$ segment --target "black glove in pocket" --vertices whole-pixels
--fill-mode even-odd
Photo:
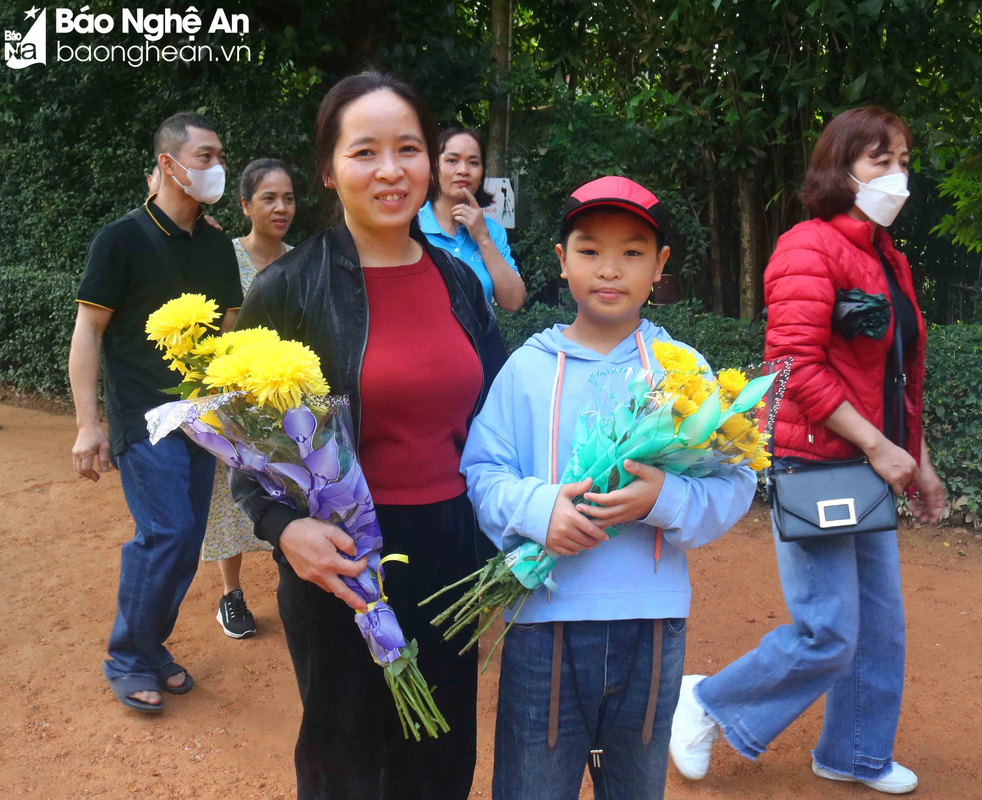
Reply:
[[[832,331],[846,339],[852,339],[859,335],[864,335],[879,341],[884,337],[889,326],[892,314],[891,304],[883,294],[869,294],[858,289],[837,291],[832,313],[831,325]]]

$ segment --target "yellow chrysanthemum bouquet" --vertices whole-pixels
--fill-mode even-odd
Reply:
[[[178,428],[232,469],[248,472],[268,495],[315,518],[332,522],[351,536],[358,550],[355,559],[366,558],[368,567],[356,578],[340,577],[367,604],[367,612],[355,614],[355,620],[376,663],[383,668],[405,734],[420,740],[420,726],[433,738],[449,729],[417,667],[417,642],[407,641],[381,589],[386,560],[404,560],[404,556],[381,557],[382,538],[370,492],[352,446],[351,423],[347,396],[331,396],[316,354],[300,342],[281,339],[277,332],[260,327],[215,335],[218,305],[203,295],[186,294],[167,303],[147,318],[146,333],[183,381],[169,392],[182,398],[146,413],[152,444]]]
[[[723,369],[715,377],[690,348],[671,342],[655,342],[651,348],[659,369],[612,369],[591,376],[595,397],[582,409],[574,432],[572,453],[559,483],[565,484],[593,480],[592,492],[603,494],[626,486],[636,478],[622,466],[627,459],[676,474],[702,478],[729,469],[744,467],[759,471],[770,465],[766,447],[791,362],[763,366],[766,373],[751,379],[740,369]],[[473,583],[458,601],[431,621],[435,626],[451,621],[443,637],[448,640],[478,620],[477,628],[461,652],[467,651],[506,609],[519,603],[513,622],[526,598],[542,585],[557,591],[550,574],[559,557],[536,542],[527,541],[507,553],[499,553],[481,569],[454,585]],[[660,556],[661,530],[656,535],[655,566]],[[426,603],[454,587],[448,587],[422,602]],[[582,497],[573,500],[574,506],[584,502]],[[616,527],[607,531],[615,537]]]
[[[661,457],[656,465],[675,473],[696,476],[704,468],[715,469],[720,462],[735,465],[746,465],[755,471],[761,471],[771,464],[765,449],[770,435],[760,429],[773,427],[762,423],[757,412],[765,408],[762,398],[769,390],[780,371],[756,378],[753,387],[745,371],[731,368],[722,370],[713,378],[707,366],[699,365],[694,352],[673,343],[655,342],[652,347],[655,358],[664,372],[649,406],[640,403],[635,390],[634,406],[642,416],[672,398],[672,416],[677,434],[681,429],[682,423],[705,408],[703,419],[698,427],[693,424],[694,438],[698,439],[707,424],[713,423],[716,427],[703,442],[679,438],[658,453]],[[715,402],[710,400],[718,393],[719,413],[714,423]],[[686,450],[710,451],[702,456],[695,452],[683,455]],[[757,403],[750,405],[750,398],[757,398]],[[654,379],[644,376],[646,382]]]

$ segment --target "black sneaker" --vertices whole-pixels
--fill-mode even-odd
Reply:
[[[250,637],[256,633],[256,625],[253,617],[246,604],[242,590],[236,590],[222,597],[216,618],[222,627],[225,634],[231,638],[240,639]]]

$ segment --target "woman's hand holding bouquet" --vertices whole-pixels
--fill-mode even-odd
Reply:
[[[367,603],[344,583],[343,577],[355,578],[367,568],[367,559],[358,557],[358,549],[352,538],[334,524],[310,517],[305,517],[290,522],[281,533],[278,546],[299,578],[315,584],[336,596],[354,610],[363,613],[367,611]]]

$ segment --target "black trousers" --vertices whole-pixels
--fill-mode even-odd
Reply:
[[[295,752],[299,800],[467,800],[476,760],[477,647],[462,657],[457,655],[466,633],[446,644],[429,620],[461,593],[418,609],[417,602],[476,569],[488,557],[486,539],[479,533],[470,503],[463,494],[451,500],[425,506],[376,506],[384,541],[383,555],[400,552],[409,556],[410,564],[387,563],[384,588],[408,641],[415,638],[419,644],[418,666],[451,730],[432,740],[421,730],[422,740],[405,739],[381,668],[374,663],[354,621],[352,610],[335,596],[298,577],[284,560],[280,560],[279,608],[303,703],[303,717]]]

